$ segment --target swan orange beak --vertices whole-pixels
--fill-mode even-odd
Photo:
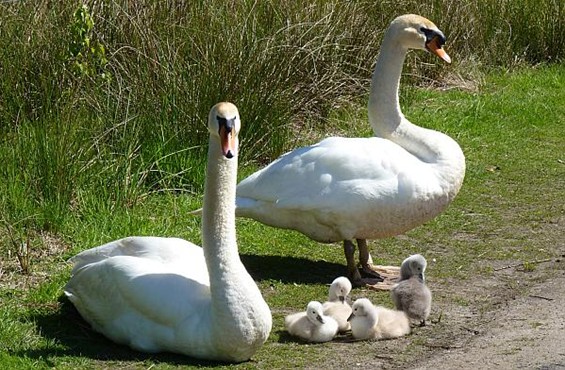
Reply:
[[[439,36],[435,36],[427,43],[426,44],[426,48],[431,52],[435,54],[442,59],[448,63],[451,63],[451,59],[449,56],[442,47]]]
[[[221,143],[222,152],[225,157],[229,159],[233,158],[237,153],[237,138],[233,134],[231,127],[229,128],[225,126],[221,126],[219,130],[219,134]]]

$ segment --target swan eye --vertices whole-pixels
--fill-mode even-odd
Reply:
[[[224,117],[216,116],[219,126],[220,127],[224,127],[228,133],[232,133],[231,132],[235,125],[235,117],[231,119],[228,119]]]
[[[440,46],[445,44],[446,40],[445,35],[441,32],[442,31],[429,29],[425,27],[420,27],[420,31],[425,35],[426,39],[426,43],[432,42],[431,41],[437,36],[438,40]]]

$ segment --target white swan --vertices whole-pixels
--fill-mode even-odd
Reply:
[[[210,132],[202,227],[203,249],[182,239],[154,237],[131,237],[115,241],[80,253],[71,259],[74,264],[71,278],[65,288],[65,293],[83,317],[94,329],[114,341],[144,352],[174,352],[204,359],[238,362],[248,360],[268,338],[272,325],[271,313],[257,286],[240,261],[236,242],[235,219],[235,194],[237,167],[238,133],[241,126],[237,108],[232,103],[220,103],[211,108],[207,125]]]
[[[410,325],[409,320],[405,313],[401,311],[393,310],[380,306],[374,306],[367,298],[360,298],[354,302],[352,309],[352,313],[349,319],[351,326],[352,335],[356,339],[364,340],[369,339],[388,339],[400,337],[410,333]]]
[[[399,283],[395,284],[391,290],[391,297],[397,309],[404,311],[409,318],[413,320],[419,321],[421,326],[425,326],[425,321],[429,316],[431,308],[432,297],[431,292],[425,283],[425,270],[428,263],[422,255],[418,254],[407,257],[402,263],[400,271],[401,275]]]
[[[320,343],[330,341],[334,338],[338,331],[338,323],[331,317],[323,315],[323,308],[321,303],[317,301],[310,301],[307,306],[306,312],[301,312],[289,315],[285,317],[285,327],[290,334],[298,337],[309,342],[316,342]]]
[[[339,328],[339,332],[344,332],[350,329],[350,325],[348,319],[352,311],[351,307],[347,301],[347,298],[352,288],[352,285],[348,278],[342,276],[335,279],[334,280],[329,288],[328,301],[323,303],[323,313],[326,315],[331,317],[337,321]]]
[[[369,120],[376,137],[366,138],[331,137],[311,146],[297,149],[284,155],[271,164],[240,182],[237,187],[236,216],[248,217],[272,226],[297,230],[319,242],[343,241],[349,277],[356,286],[365,283],[355,265],[353,239],[357,239],[361,267],[368,273],[375,272],[365,239],[385,238],[405,232],[433,218],[442,212],[454,198],[461,187],[465,171],[465,159],[459,145],[447,135],[436,131],[419,127],[409,122],[401,112],[398,94],[402,66],[408,49],[427,49],[450,63],[450,58],[441,47],[445,41],[444,34],[430,21],[418,15],[404,15],[395,19],[386,31],[372,79],[368,108]]]

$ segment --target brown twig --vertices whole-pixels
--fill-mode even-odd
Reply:
[[[526,264],[537,264],[551,261],[552,259],[550,258],[545,259],[532,261],[522,262],[505,266],[499,267],[500,268],[495,268],[494,271],[499,271],[505,269],[516,267],[523,266]]]
[[[388,360],[389,360],[389,361],[394,359],[394,358],[390,356],[380,355],[375,355],[375,358],[379,359]]]
[[[555,299],[551,298],[537,295],[529,295],[529,297],[542,299],[545,300],[549,301],[553,301]]]
[[[431,348],[439,348],[447,350],[462,348],[462,346],[451,345],[441,344],[437,344],[425,343],[425,346]]]
[[[439,324],[441,322],[443,314],[443,311],[440,311],[440,313],[438,317],[435,321],[433,320],[430,321],[434,324]]]

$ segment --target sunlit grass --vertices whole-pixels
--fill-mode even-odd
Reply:
[[[87,36],[105,49],[83,50],[82,60],[70,52],[84,23],[75,17],[79,2],[18,1],[0,3],[0,160],[0,368],[62,368],[215,366],[177,356],[140,354],[112,344],[91,331],[60,294],[70,272],[65,259],[84,249],[128,235],[180,236],[200,244],[200,219],[186,214],[201,205],[207,135],[204,124],[209,108],[219,100],[233,100],[240,109],[244,127],[239,175],[241,179],[285,151],[330,135],[370,136],[365,107],[369,80],[383,32],[395,15],[411,12],[430,17],[446,34],[454,65],[443,65],[424,52],[409,53],[401,88],[401,102],[406,116],[416,123],[448,133],[460,143],[467,157],[466,179],[460,194],[444,214],[403,236],[370,243],[376,263],[398,264],[410,253],[424,253],[430,263],[428,276],[437,289],[478,274],[493,275],[496,261],[523,262],[525,271],[537,267],[536,261],[554,256],[562,238],[564,171],[564,67],[564,5],[558,1],[500,1],[466,2],[439,1],[353,2],[322,0],[308,4],[276,1],[204,2],[86,2],[94,23]],[[241,258],[259,284],[274,313],[275,327],[268,343],[251,362],[237,368],[312,367],[346,349],[361,361],[373,347],[367,343],[308,346],[289,341],[282,331],[282,319],[287,312],[303,309],[308,300],[325,298],[330,280],[345,271],[341,244],[321,245],[295,232],[267,227],[250,220],[237,220]],[[387,293],[354,291],[386,305],[391,305]],[[28,272],[17,259],[17,253],[28,240]],[[469,298],[438,295],[442,301],[473,305]],[[76,62],[95,67],[81,74],[76,71]],[[413,347],[421,345],[421,337],[414,337]]]
[[[522,262],[524,274],[537,266],[535,261],[558,255],[560,237],[558,221],[565,211],[561,199],[564,186],[562,148],[565,138],[563,130],[563,107],[557,103],[563,100],[564,69],[560,66],[526,69],[514,73],[496,72],[485,76],[484,86],[478,91],[414,89],[412,100],[404,104],[404,111],[412,121],[447,132],[456,137],[466,154],[468,171],[462,190],[448,210],[432,221],[401,236],[369,243],[377,263],[398,264],[410,253],[420,252],[425,254],[429,262],[427,277],[434,291],[437,304],[455,305],[466,310],[488,311],[492,305],[487,296],[468,297],[463,293],[452,295],[445,288],[457,282],[468,284],[481,276],[493,276],[497,262],[503,266]],[[185,214],[200,205],[200,198],[183,194],[157,194],[132,207],[68,218],[60,231],[64,238],[56,254],[41,253],[49,247],[36,245],[32,252],[30,277],[19,275],[14,261],[4,265],[0,298],[3,302],[0,325],[1,363],[3,368],[36,367],[149,367],[166,369],[181,366],[219,366],[172,355],[144,355],[113,344],[90,330],[62,295],[62,287],[68,278],[69,270],[64,261],[78,251],[127,235],[175,235],[200,243],[200,219]],[[292,341],[282,329],[285,314],[303,309],[309,300],[325,300],[329,282],[346,271],[341,244],[326,245],[314,242],[296,232],[268,227],[251,220],[237,219],[238,241],[243,262],[257,281],[273,312],[274,328],[269,340],[251,362],[235,366],[242,369],[253,368],[307,367],[321,364],[345,350],[355,359],[364,359],[375,344],[338,342],[321,345],[306,345]],[[409,361],[411,356],[418,356],[426,342],[422,332],[400,341],[407,350],[399,352],[398,343],[382,343],[383,350],[399,361]],[[353,298],[365,296],[380,304],[391,305],[388,293],[354,290]],[[330,115],[337,120],[345,118],[360,119],[355,114],[337,113]],[[520,284],[508,279],[508,288],[519,293],[523,288]],[[338,361],[344,366],[354,366],[346,358]],[[447,324],[438,324],[435,330],[440,330]],[[351,112],[363,111],[362,105]]]

